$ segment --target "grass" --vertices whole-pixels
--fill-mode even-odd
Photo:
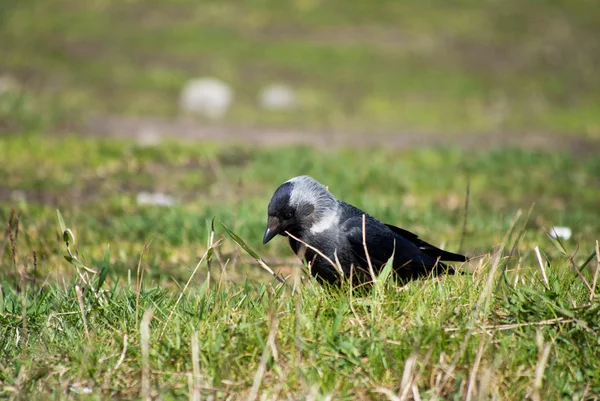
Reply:
[[[176,106],[180,88],[191,78],[213,74],[234,88],[236,101],[221,123],[241,127],[271,126],[377,134],[381,132],[488,133],[555,132],[589,138],[600,137],[599,8],[590,0],[520,2],[515,0],[463,1],[451,5],[441,1],[250,1],[127,1],[7,0],[0,3],[0,133],[13,133],[0,139],[0,221],[7,228],[0,240],[0,399],[309,399],[435,400],[600,399],[599,194],[600,158],[555,150],[502,149],[481,151],[452,148],[400,150],[376,148],[321,150],[305,147],[258,148],[169,142],[148,146],[129,141],[46,135],[49,131],[73,132],[108,115],[187,119]],[[409,229],[435,245],[470,255],[473,261],[457,267],[466,274],[399,285],[381,276],[369,292],[322,287],[305,276],[283,238],[261,245],[269,198],[278,184],[298,174],[310,174],[327,185],[334,194],[385,221]],[[259,108],[256,97],[261,87],[276,82],[292,85],[298,96],[295,110],[272,112]],[[140,192],[163,193],[175,199],[172,206],[143,205],[138,201]],[[558,242],[545,234],[555,225],[571,227],[573,238]],[[263,271],[251,252],[288,280],[284,285]],[[237,235],[248,253],[226,232],[224,225]]]
[[[368,2],[272,1],[251,2],[178,0],[167,2],[154,0],[121,2],[103,0],[75,5],[66,0],[6,1],[1,5],[0,35],[4,40],[0,52],[0,74],[14,77],[22,87],[14,93],[0,96],[0,130],[14,132],[52,127],[64,130],[83,125],[91,118],[112,115],[181,117],[177,101],[179,92],[186,81],[197,76],[214,75],[230,84],[236,92],[235,103],[224,121],[231,124],[378,132],[441,132],[445,134],[468,132],[559,132],[588,137],[600,136],[599,81],[597,71],[600,65],[598,42],[598,8],[592,0],[539,1],[531,4],[515,0],[465,1],[451,5],[443,1]],[[286,112],[270,112],[259,108],[256,98],[260,88],[274,82],[289,83],[298,93],[298,109]]]
[[[0,221],[8,225],[0,256],[2,287],[0,305],[0,391],[1,397],[101,399],[107,398],[218,399],[491,399],[592,399],[600,394],[600,319],[595,248],[600,230],[597,204],[599,159],[558,152],[538,152],[510,149],[475,153],[457,149],[435,149],[401,152],[383,149],[322,151],[294,147],[258,149],[170,143],[145,147],[132,142],[22,135],[1,139]],[[463,251],[475,258],[462,268],[470,274],[412,282],[402,288],[387,280],[365,294],[322,287],[302,275],[283,238],[266,247],[260,245],[270,195],[277,184],[299,173],[309,173],[327,184],[336,196],[364,208],[377,217],[419,233],[425,239],[456,252],[461,244],[466,182],[470,182],[470,199]],[[286,285],[276,282],[230,239],[219,222],[226,224],[275,270],[290,276]],[[175,195],[176,205],[169,207],[138,205],[135,194],[143,190]],[[571,226],[575,237],[559,244],[544,234],[554,225]],[[64,223],[56,219],[59,207]],[[213,237],[210,221],[216,217]]]

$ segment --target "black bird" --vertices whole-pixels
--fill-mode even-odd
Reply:
[[[403,229],[383,223],[359,209],[347,203],[338,200],[321,184],[309,176],[298,176],[280,185],[273,195],[268,207],[268,221],[263,243],[265,244],[278,234],[289,237],[289,242],[293,252],[309,264],[311,274],[321,282],[339,284],[342,271],[345,277],[349,277],[354,285],[364,284],[372,281],[365,244],[374,274],[378,274],[393,254],[393,266],[396,277],[402,281],[415,279],[431,274],[454,273],[454,269],[440,262],[444,261],[467,262],[466,256],[448,252],[435,247],[419,239],[417,235]],[[366,241],[363,241],[363,214],[365,217]]]

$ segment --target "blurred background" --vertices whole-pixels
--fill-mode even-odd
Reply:
[[[240,137],[261,135],[252,128],[301,129],[316,133],[436,134],[436,138],[459,134],[491,134],[556,133],[587,138],[600,138],[600,9],[594,0],[543,0],[532,2],[497,0],[448,2],[439,0],[368,1],[272,0],[251,1],[133,0],[123,1],[3,0],[0,6],[0,91],[3,95],[0,119],[2,132],[31,129],[133,135],[136,129],[194,135],[195,125],[176,125],[189,116],[200,126],[209,122],[230,125]]]
[[[600,9],[596,0],[514,0],[294,1],[91,0],[1,0],[0,5],[0,174],[0,218],[14,229],[18,217],[25,248],[22,261],[36,249],[39,265],[57,269],[56,208],[60,208],[93,262],[102,258],[108,242],[113,244],[114,269],[135,267],[144,244],[153,241],[147,262],[156,272],[188,277],[182,266],[192,263],[205,247],[210,218],[225,222],[253,246],[260,247],[267,202],[276,186],[293,176],[310,173],[329,187],[336,195],[388,221],[416,231],[436,244],[474,254],[486,253],[503,238],[515,215],[535,206],[525,226],[533,230],[531,243],[544,239],[549,227],[567,224],[573,231],[573,239],[591,245],[599,231],[600,160]],[[260,250],[275,262],[290,253],[283,240]],[[469,222],[462,231],[466,182],[472,183]],[[6,250],[0,257],[6,269],[13,265]]]

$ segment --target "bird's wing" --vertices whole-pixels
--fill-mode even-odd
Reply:
[[[366,236],[366,242],[369,258],[374,268],[378,269],[387,262],[394,252],[395,246],[394,265],[399,267],[405,263],[414,262],[427,265],[433,264],[429,257],[422,258],[424,256],[416,245],[391,231],[382,223],[381,223],[369,216],[365,220]],[[353,253],[362,261],[366,262],[366,256],[364,248],[362,224],[362,217],[353,217],[346,220],[341,227],[345,234],[346,239]]]
[[[434,246],[422,240],[415,234],[408,231],[392,225],[386,224],[388,228],[398,235],[408,240],[414,244],[424,253],[432,258],[437,259],[444,261],[449,261],[464,262],[469,259],[463,255],[458,254],[445,251]]]

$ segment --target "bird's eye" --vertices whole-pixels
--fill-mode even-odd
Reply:
[[[284,219],[289,219],[293,217],[293,213],[291,211],[287,211],[289,212],[286,212],[284,216],[286,218]]]

